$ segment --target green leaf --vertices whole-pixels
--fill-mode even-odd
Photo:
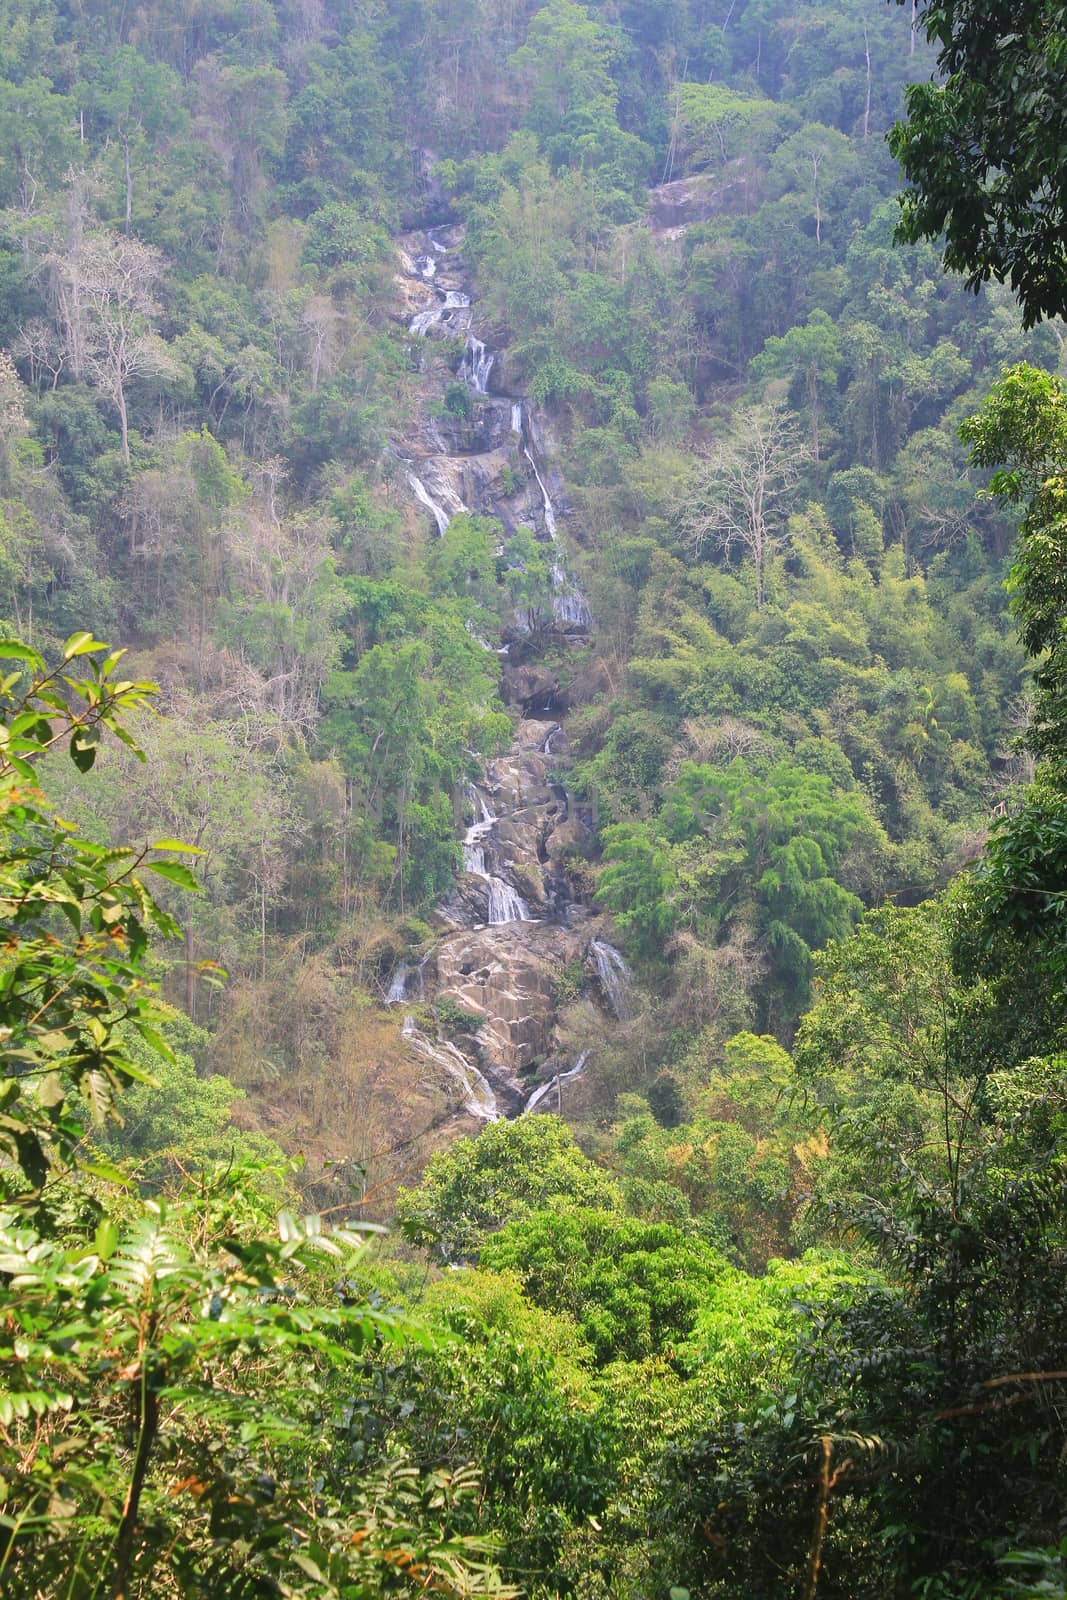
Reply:
[[[172,862],[153,862],[147,864],[147,870],[154,872],[159,876],[191,892],[197,893],[201,892],[201,886],[190,869],[178,863]]]
[[[119,1232],[116,1222],[108,1216],[100,1221],[95,1232],[94,1244],[96,1253],[103,1261],[107,1261],[114,1252],[119,1240]]]
[[[177,851],[199,855],[205,854],[202,849],[177,840],[164,839],[153,842],[151,849],[160,850]]]
[[[43,659],[36,650],[20,641],[7,639],[2,639],[0,643],[0,659],[17,659],[29,661],[40,667],[44,666]]]
[[[139,1033],[146,1043],[168,1062],[175,1061],[174,1053],[170,1046],[160,1033],[147,1022],[137,1021],[135,1025]]]
[[[325,1576],[318,1565],[308,1557],[296,1551],[292,1557],[294,1564],[310,1578],[316,1582],[323,1583],[327,1581]]]
[[[119,1168],[104,1160],[99,1159],[91,1162],[85,1162],[81,1164],[80,1170],[97,1178],[104,1182],[127,1189],[131,1187],[130,1180]]]
[[[36,784],[36,774],[32,766],[22,758],[7,752],[5,758],[10,768],[27,782]]]
[[[42,1080],[38,1090],[38,1100],[47,1110],[63,1103],[66,1097],[66,1089],[62,1079],[58,1072],[53,1071],[46,1074]]]
[[[69,638],[63,648],[63,661],[65,662],[95,650],[108,648],[100,641],[95,640],[91,632],[79,631]]]
[[[87,742],[84,732],[78,731],[73,734],[70,741],[69,752],[71,759],[80,772],[85,773],[89,771],[95,763],[97,751],[94,743]]]

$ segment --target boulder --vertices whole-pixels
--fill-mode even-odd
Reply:
[[[577,816],[569,815],[555,826],[548,835],[544,847],[549,861],[555,866],[567,855],[576,855],[587,859],[592,853],[594,841],[591,831]]]
[[[521,1085],[520,1075],[552,1050],[556,1013],[556,988],[562,968],[581,957],[585,944],[582,934],[550,923],[525,922],[459,932],[444,939],[436,952],[437,995],[449,997],[463,1010],[486,1019],[477,1033],[477,1049],[485,1064],[516,1087]]]
[[[503,690],[506,701],[521,708],[525,720],[534,719],[553,713],[562,708],[561,686],[555,674],[541,664],[529,663],[506,670],[503,677]]]

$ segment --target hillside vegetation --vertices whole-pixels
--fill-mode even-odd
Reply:
[[[1065,982],[1064,330],[970,261],[974,294],[912,220],[902,243],[890,133],[912,84],[946,71],[954,8],[847,0],[146,0],[7,0],[0,54],[0,959],[0,1588],[21,1600],[233,1596],[523,1595],[581,1600],[978,1600],[1063,1591]],[[502,922],[469,906],[472,877],[557,911],[513,926],[516,1016],[486,1016],[483,948],[441,964],[442,932]],[[493,459],[492,482],[467,501],[414,475],[421,460]],[[528,857],[518,889],[485,870],[490,824]],[[477,337],[432,317],[435,273],[472,305]],[[478,825],[478,805],[516,771],[513,806]],[[491,1056],[527,1024],[501,1089]]]

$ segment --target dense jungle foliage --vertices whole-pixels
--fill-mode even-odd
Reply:
[[[995,7],[848,0],[10,0],[0,7],[0,1119],[0,1591],[19,1600],[528,1594],[532,1600],[979,1600],[1067,1592],[1064,1451],[1067,1048],[1067,427],[1062,228],[1028,226],[1067,38],[1052,6],[1028,6],[1025,34]],[[579,967],[557,984],[561,1034],[593,1064],[560,1108],[453,1139],[440,1114],[413,1126],[418,1074],[385,997],[397,960],[428,949],[433,911],[457,877],[464,788],[512,734],[495,643],[517,613],[567,712],[566,784],[592,825],[568,867],[635,969],[627,1015],[609,1022]],[[397,446],[428,397],[396,282],[398,233],[461,223],[479,306],[566,482],[568,552],[596,621],[577,644],[552,628],[547,563],[532,539],[509,567],[493,519],[460,514],[441,536],[413,499]],[[992,254],[944,148],[1007,207],[1010,251]],[[980,82],[1016,135],[968,165]],[[474,401],[456,383],[442,406],[462,426]],[[1029,100],[1010,87],[1029,60],[1041,82]],[[952,94],[907,90],[938,72]],[[437,1008],[442,1038],[466,1020]]]

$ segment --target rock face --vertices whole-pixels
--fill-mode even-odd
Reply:
[[[484,1021],[476,1036],[481,1065],[521,1089],[520,1075],[552,1052],[558,977],[566,965],[581,960],[589,940],[580,932],[546,922],[519,923],[499,928],[475,929],[446,938],[437,951],[436,966],[438,993]]]
[[[722,172],[698,174],[658,186],[648,191],[648,216],[653,232],[669,236],[676,235],[692,224],[705,221],[722,213],[746,209],[751,181],[750,176],[739,163],[730,163]]]
[[[510,750],[487,762],[480,778],[468,788],[462,874],[433,917],[439,940],[419,968],[419,997],[451,1018],[452,1039],[429,1037],[434,1028],[426,1012],[407,1014],[402,1033],[414,1055],[449,1082],[464,1112],[481,1120],[549,1106],[537,1069],[569,1080],[585,1068],[560,1054],[556,1011],[564,969],[582,974],[607,1015],[620,1015],[597,976],[604,959],[589,909],[577,899],[566,869],[569,861],[591,850],[592,837],[573,811],[557,773],[566,755],[565,694],[556,675],[536,660],[507,661],[502,672],[502,695],[517,719]],[[502,522],[507,537],[522,525],[553,547],[567,509],[565,488],[546,460],[546,430],[523,399],[505,390],[510,365],[473,330],[470,290],[461,254],[462,230],[450,227],[402,237],[396,314],[410,330],[428,395],[422,414],[393,445],[413,502],[443,535],[451,517],[464,510],[492,515]],[[590,624],[589,611],[557,548],[550,561],[556,587],[553,625],[557,638],[582,637]],[[412,1005],[412,987],[399,968],[389,991],[390,1004]],[[502,655],[528,653],[535,647],[516,620]],[[605,968],[613,982],[626,965],[620,962]]]

